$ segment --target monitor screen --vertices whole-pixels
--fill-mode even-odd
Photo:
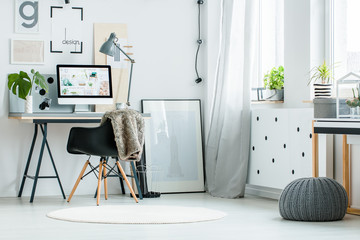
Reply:
[[[106,65],[57,65],[58,104],[113,104],[112,95],[111,72],[111,67]]]

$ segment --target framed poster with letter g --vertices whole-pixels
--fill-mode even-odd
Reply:
[[[39,31],[39,1],[37,0],[15,0],[15,32],[18,33],[38,33]]]

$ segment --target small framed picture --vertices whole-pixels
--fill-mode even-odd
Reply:
[[[39,1],[37,0],[15,0],[15,32],[18,33],[39,33]]]
[[[11,64],[44,64],[44,41],[42,40],[20,40],[12,39],[11,42]]]

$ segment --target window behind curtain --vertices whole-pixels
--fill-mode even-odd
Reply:
[[[284,0],[256,0],[260,2],[259,7],[259,25],[257,29],[255,28],[258,32],[258,74],[258,78],[253,80],[252,84],[252,88],[263,87],[263,79],[264,75],[274,67],[277,67],[281,65],[284,66]]]

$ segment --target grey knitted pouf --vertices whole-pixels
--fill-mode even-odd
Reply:
[[[321,178],[303,178],[295,180],[286,186],[280,196],[279,205],[280,215],[284,218],[289,220],[304,221],[330,221],[341,220],[345,215],[347,209],[348,199],[346,191],[339,183],[332,179],[320,177]]]

